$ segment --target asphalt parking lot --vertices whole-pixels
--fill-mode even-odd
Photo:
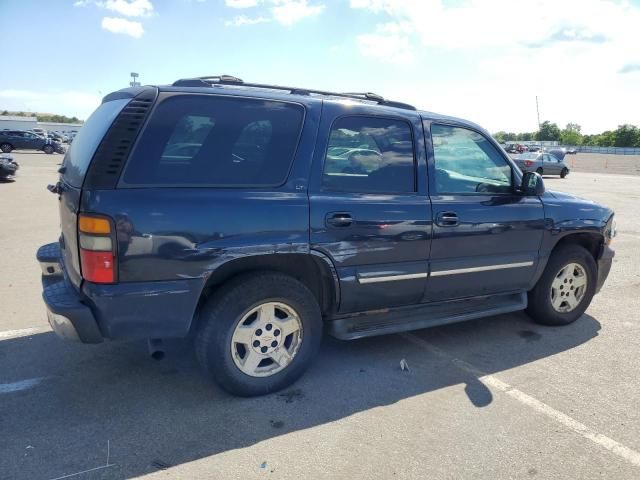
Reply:
[[[573,172],[565,179],[545,177],[546,188],[568,191],[603,203],[617,210],[618,236],[614,243],[617,254],[607,283],[580,321],[562,329],[534,325],[524,314],[512,314],[411,333],[347,342],[325,339],[320,356],[305,377],[286,392],[255,399],[232,398],[201,377],[185,342],[172,342],[165,361],[150,360],[144,344],[110,343],[91,346],[61,342],[48,328],[40,295],[40,272],[34,257],[37,247],[58,238],[57,198],[44,188],[56,179],[55,169],[62,155],[14,154],[21,165],[17,181],[0,185],[0,479],[210,478],[214,479],[251,478],[476,478],[480,479],[543,478],[640,478],[640,194],[640,176]],[[406,359],[410,371],[400,370],[400,359]]]

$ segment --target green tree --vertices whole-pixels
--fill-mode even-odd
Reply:
[[[626,124],[618,126],[618,129],[613,132],[614,140],[614,146],[619,147],[632,147],[638,144],[640,140],[640,132],[638,128],[633,125]]]
[[[2,115],[9,115],[9,112],[7,110],[3,110],[1,114]]]
[[[561,131],[561,135],[560,139],[563,144],[568,145],[576,146],[582,144],[581,126],[575,123],[568,123],[565,129]]]
[[[540,126],[540,130],[536,134],[536,140],[543,141],[556,141],[560,140],[561,132],[557,124],[549,121],[544,121]]]
[[[530,141],[535,139],[535,133],[533,132],[525,132],[523,133],[519,133],[517,136],[517,140],[524,141]]]

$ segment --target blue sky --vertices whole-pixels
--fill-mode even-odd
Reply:
[[[340,91],[371,91],[430,110],[471,119],[491,130],[536,130],[535,95],[540,97],[541,118],[559,123],[578,122],[586,134],[611,129],[622,123],[640,124],[640,1],[580,0],[185,0],[50,0],[46,1],[0,0],[0,17],[4,19],[0,39],[5,47],[0,85],[0,109],[48,111],[86,118],[105,94],[128,85],[130,71],[139,72],[142,83],[163,84],[182,77],[227,73],[249,81],[302,86]]]

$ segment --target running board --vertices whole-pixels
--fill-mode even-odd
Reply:
[[[415,330],[517,311],[525,309],[527,305],[527,296],[525,292],[517,292],[506,294],[496,295],[443,302],[433,303],[358,313],[351,316],[334,317],[328,321],[330,335],[342,340],[349,340],[371,336]]]

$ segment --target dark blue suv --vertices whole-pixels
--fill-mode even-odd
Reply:
[[[305,371],[319,347],[323,330],[343,340],[416,329],[526,309],[535,322],[564,326],[580,317],[609,274],[613,253],[609,246],[616,232],[611,209],[562,193],[545,191],[541,177],[532,171],[523,174],[485,130],[470,122],[427,112],[371,94],[348,94],[248,83],[234,77],[222,76],[179,80],[170,86],[129,88],[108,95],[85,124],[65,156],[58,183],[48,188],[59,196],[62,235],[58,242],[41,247],[37,255],[43,270],[44,297],[51,326],[62,337],[88,343],[110,340],[148,339],[155,354],[162,351],[162,339],[193,336],[197,356],[205,372],[229,392],[240,395],[261,395],[287,386]]]

